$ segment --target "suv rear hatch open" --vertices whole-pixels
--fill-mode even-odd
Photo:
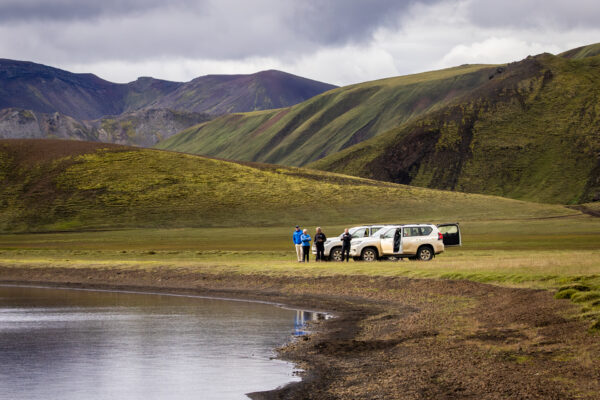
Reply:
[[[440,232],[443,236],[443,242],[445,246],[461,246],[462,244],[461,234],[459,226],[459,223],[446,223],[442,224],[438,224],[437,226]]]

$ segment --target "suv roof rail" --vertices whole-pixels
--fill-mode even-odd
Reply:
[[[410,225],[434,225],[436,224],[428,223],[400,223],[396,224],[390,224],[393,225],[403,226]]]

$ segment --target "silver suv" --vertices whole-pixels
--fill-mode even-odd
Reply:
[[[324,244],[324,256],[328,259],[334,261],[342,261],[342,243],[341,239],[342,233],[337,237],[327,239]],[[386,226],[387,225],[366,225],[364,226],[358,226],[349,229],[349,232],[352,236],[352,243],[355,240],[365,238],[371,236]],[[313,242],[312,250],[313,254],[316,254],[316,247]]]
[[[376,234],[371,237],[352,241],[350,255],[356,259],[360,259],[364,261],[373,261],[385,258],[407,258],[428,261],[433,259],[435,255],[443,252],[446,246],[461,245],[460,229],[458,223],[436,225],[430,224],[409,224],[388,226],[384,229],[379,230]]]

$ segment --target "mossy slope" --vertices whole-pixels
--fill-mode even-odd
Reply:
[[[331,90],[297,105],[284,109],[226,115],[209,122],[190,128],[169,139],[159,143],[158,148],[238,160],[274,163],[297,166],[301,166],[370,138],[446,104],[477,87],[489,79],[496,67],[477,65],[470,65],[419,74],[373,81]]]
[[[596,56],[600,55],[600,43],[595,43],[597,44],[593,44],[576,48],[559,54],[559,56],[566,58],[575,59],[579,59]]]
[[[276,226],[297,224],[350,224],[380,221],[391,222],[424,219],[435,221],[555,216],[579,213],[564,207],[543,205],[487,196],[463,194],[411,187],[312,170],[256,164],[246,165],[184,154],[96,143],[53,140],[1,140],[0,148],[0,231],[44,231],[138,227]]]
[[[425,187],[491,194],[535,201],[559,203],[581,203],[600,200],[600,56],[573,59],[545,54],[507,65],[503,73],[497,74],[484,85],[460,100],[410,123],[402,125],[374,139],[367,141],[311,164],[313,168]]]

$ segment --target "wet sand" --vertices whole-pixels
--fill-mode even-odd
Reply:
[[[252,399],[523,399],[597,399],[600,392],[600,336],[588,333],[588,323],[574,318],[578,307],[566,300],[555,300],[549,291],[507,288],[466,281],[356,276],[306,277],[200,273],[185,269],[161,268],[147,269],[44,268],[0,267],[0,282],[53,285],[57,286],[183,293],[274,302],[300,308],[327,311],[338,317],[311,325],[312,334],[281,349],[280,357],[294,362],[304,370],[303,380],[274,391],[250,394]]]

